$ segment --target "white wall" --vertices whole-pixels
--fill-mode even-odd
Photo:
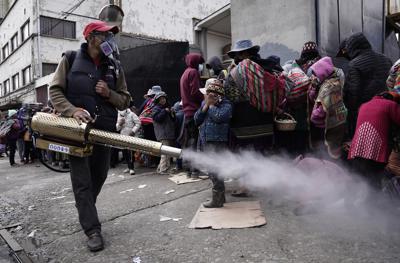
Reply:
[[[92,19],[73,15],[69,15],[66,20],[76,22],[76,39],[60,39],[52,37],[40,36],[40,59],[41,63],[58,63],[61,58],[61,54],[67,50],[75,50],[79,48],[84,39],[82,34],[83,30],[87,23],[93,21]],[[40,15],[58,18],[65,18],[61,13],[70,9],[77,1],[53,0],[41,0],[40,9]],[[103,6],[110,2],[107,0],[92,0],[90,1],[85,1],[72,13],[90,17],[97,17],[100,10]]]
[[[202,19],[230,2],[229,0],[166,0],[162,1],[146,0],[142,0],[138,1],[122,1],[122,9],[124,10],[125,14],[123,25],[123,31],[142,34],[168,39],[193,42],[193,25],[192,18]]]
[[[232,43],[240,39],[250,39],[256,44],[261,46],[261,55],[265,57],[273,54],[281,57],[281,64],[290,59],[297,58],[304,43],[308,41],[315,41],[315,11],[314,0],[245,0],[231,0],[231,13]]]
[[[6,59],[2,57],[0,64],[0,82],[2,85],[4,81],[9,78],[16,73],[20,73],[20,83],[22,83],[22,75],[21,70],[32,63],[32,40],[29,40],[22,45],[20,27],[30,18],[32,14],[32,10],[31,5],[32,0],[19,0],[14,7],[7,16],[0,26],[0,51],[7,42],[9,46],[10,55]],[[11,51],[11,37],[18,32],[18,44],[19,48],[13,53]],[[30,26],[32,29],[32,21],[30,21]]]
[[[218,36],[214,34],[210,33],[207,33],[207,59],[211,57],[216,56],[220,57],[222,60],[223,51],[222,53],[222,48],[226,45],[230,43],[231,43],[231,39],[229,38]]]

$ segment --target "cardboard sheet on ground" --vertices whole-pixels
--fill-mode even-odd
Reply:
[[[266,219],[262,210],[261,209],[259,201],[245,201],[243,202],[239,202],[225,203],[223,208],[204,208],[202,204],[200,206],[190,224],[189,223],[189,228],[210,228],[214,229],[239,228],[247,228],[252,227],[261,226],[266,224]]]
[[[186,172],[182,172],[174,175],[168,178],[170,180],[179,185],[180,184],[190,183],[197,182],[202,180],[204,180],[200,178],[198,179],[187,178],[187,174]]]

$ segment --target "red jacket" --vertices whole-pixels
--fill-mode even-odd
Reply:
[[[182,101],[183,110],[186,118],[192,117],[200,106],[202,101],[204,98],[203,94],[199,91],[200,85],[200,75],[198,69],[199,64],[204,63],[203,57],[200,54],[190,53],[186,56],[185,60],[187,67],[182,76],[180,80],[180,93]]]
[[[400,125],[400,105],[393,101],[385,99],[376,95],[373,99],[368,102],[363,104],[360,108],[357,120],[356,131],[353,138],[348,158],[351,159],[358,157],[371,160],[382,163],[387,163],[391,150],[389,143],[390,129],[392,124]]]

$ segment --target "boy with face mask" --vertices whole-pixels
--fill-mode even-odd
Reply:
[[[200,134],[199,139],[204,151],[214,151],[227,149],[229,127],[229,123],[232,116],[232,104],[226,99],[224,97],[225,92],[222,83],[216,79],[207,80],[205,88],[201,89],[201,91],[204,95],[204,100],[201,107],[196,113],[194,117],[196,126],[199,126]],[[225,202],[225,187],[223,178],[219,178],[217,174],[210,172],[209,175],[213,184],[212,193],[212,201],[202,204],[208,208],[215,208],[222,207]]]
[[[164,91],[159,93],[154,96],[152,115],[154,128],[154,132],[157,140],[168,146],[174,146],[175,137],[175,112],[171,107],[167,99],[167,95]],[[160,162],[157,168],[157,173],[162,174],[167,174],[171,164],[170,161],[170,157],[166,155],[161,155]]]

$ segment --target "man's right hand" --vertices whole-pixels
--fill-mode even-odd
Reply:
[[[93,119],[87,111],[78,109],[73,115],[73,119],[74,117],[78,122],[80,125],[83,121],[84,123],[93,122]]]

